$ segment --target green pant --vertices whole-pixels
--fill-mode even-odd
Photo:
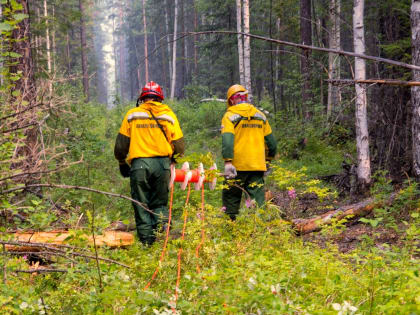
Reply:
[[[231,180],[226,180],[224,185],[228,185],[228,188],[224,188],[222,192],[222,200],[223,204],[226,209],[225,212],[229,215],[232,220],[234,220],[239,212],[240,205],[243,191],[247,191],[246,197],[250,197],[251,200],[255,200],[258,206],[262,206],[265,202],[264,181],[264,171],[238,171],[235,179]]]
[[[168,218],[168,197],[170,174],[170,159],[167,157],[155,157],[151,158],[137,158],[132,161],[130,177],[131,191],[132,198],[144,204],[152,213],[148,211],[143,207],[133,203],[137,232],[140,241],[145,244],[152,244],[156,238],[156,231],[161,224],[167,222]]]

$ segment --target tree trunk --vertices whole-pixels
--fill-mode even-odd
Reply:
[[[329,40],[329,49],[341,50],[341,46],[340,42],[341,38],[340,33],[341,29],[340,24],[341,0],[331,0],[329,10],[331,19],[330,23]],[[327,117],[329,118],[331,114],[333,108],[336,108],[339,103],[341,97],[340,92],[340,88],[336,86],[329,82],[328,87],[328,94]],[[333,80],[340,79],[340,58],[338,54],[329,53],[329,66],[328,77]]]
[[[411,101],[413,110],[412,111],[413,114],[412,119],[412,140],[413,162],[413,172],[416,177],[420,179],[420,87],[411,87]],[[415,65],[420,65],[420,2],[416,0],[412,0],[411,11],[411,18],[412,40],[412,63]],[[413,70],[413,81],[420,81],[420,71]]]
[[[188,37],[186,37],[182,39],[183,46],[182,47],[182,68],[181,85],[182,87],[186,85],[187,85],[188,79],[188,74],[189,70],[188,63]],[[186,1],[181,1],[182,25],[181,23],[182,28],[181,30],[182,34],[185,34],[186,30],[188,33],[187,20],[187,5]]]
[[[89,79],[88,74],[87,53],[86,30],[85,19],[85,15],[83,1],[85,0],[79,0],[80,22],[80,29],[81,51],[81,57],[82,69],[83,85],[83,89],[86,103],[87,102],[89,101]]]
[[[36,252],[45,249],[42,244],[53,247],[56,245],[65,245],[70,236],[70,232],[62,230],[54,230],[56,231],[40,232],[18,232],[11,234],[11,243],[15,242],[19,244],[11,244],[6,246],[7,250],[19,252],[20,251],[32,251]],[[95,236],[95,246],[107,246],[113,248],[128,246],[134,244],[134,236],[132,233],[119,231],[107,230],[100,234]],[[93,245],[93,237],[90,235],[86,235],[88,242]],[[38,247],[35,245],[41,245]]]
[[[301,73],[303,82],[302,89],[302,109],[305,119],[309,119],[311,115],[310,104],[312,99],[311,82],[311,71],[310,62],[311,50],[305,49],[301,58]],[[307,45],[312,45],[312,37],[311,14],[311,0],[300,0],[300,28],[301,40],[302,44]]]
[[[52,91],[52,83],[51,78],[52,68],[51,53],[51,49],[49,31],[48,11],[47,2],[46,0],[43,1],[44,9],[44,14],[46,30],[46,46],[47,62],[48,82],[48,87],[50,95],[51,97]]]
[[[32,59],[30,18],[29,17],[22,20],[12,32],[12,44],[7,49],[19,55],[20,57],[7,59],[7,64],[10,64],[8,73],[22,73],[21,77],[14,84],[11,89],[20,93],[19,100],[11,103],[12,109],[15,112],[24,111],[34,105],[36,97],[36,89],[34,75],[34,64]],[[24,129],[24,139],[17,137],[13,140],[17,143],[16,149],[12,158],[14,162],[11,168],[18,169],[24,173],[31,173],[39,171],[39,164],[40,154],[38,138],[39,130],[37,125],[38,113],[36,109],[28,111],[29,115],[21,115],[16,122],[16,127]],[[24,14],[29,16],[30,12],[27,0],[19,0],[18,3],[22,6],[21,10],[14,12],[17,14]],[[24,183],[33,183],[37,180],[31,175],[19,178],[19,182]],[[36,125],[33,127],[27,127],[27,126]],[[26,105],[23,101],[22,100],[26,101]]]
[[[40,55],[41,55],[40,50],[42,43],[41,36],[39,35],[35,35],[35,46],[33,50],[33,54],[34,72],[36,72],[36,68],[38,63],[39,63]],[[39,3],[34,3],[34,8],[36,5],[36,12],[35,14],[37,18],[37,21],[38,25],[41,25],[41,17],[40,8],[38,7]]]
[[[240,83],[241,85],[245,85],[245,76],[244,63],[244,59],[243,52],[244,54],[243,45],[243,35],[242,35],[238,33],[242,33],[242,0],[236,0],[236,6],[237,24],[237,28],[238,36],[237,34],[238,48],[239,69]]]
[[[302,219],[296,219],[292,220],[292,225],[299,234],[305,234],[321,230],[323,226],[331,224],[332,222],[336,222],[347,218],[350,220],[370,214],[374,209],[382,207],[386,204],[388,206],[392,204],[394,200],[397,195],[396,193],[392,193],[387,200],[380,202],[377,201],[373,198],[369,198],[352,205],[344,206],[337,209],[329,211],[321,215],[312,218]]]
[[[2,86],[4,85],[4,81],[3,74],[0,73],[0,86]],[[3,11],[2,4],[0,4],[0,20],[3,20]],[[3,42],[4,41],[0,40],[0,54],[4,53],[3,52]],[[3,69],[4,63],[3,65],[3,61],[1,58],[0,63],[0,69]]]
[[[145,64],[145,79],[146,83],[149,82],[149,71],[148,52],[147,28],[146,19],[146,12],[145,5],[146,7],[146,2],[147,1],[143,0],[143,18],[144,36],[144,46]]]
[[[53,25],[52,28],[52,59],[53,63],[52,68],[55,73],[56,69],[56,32],[55,25]],[[52,8],[52,15],[54,21],[55,19],[55,6],[53,3]]]
[[[194,35],[193,50],[194,48],[194,76],[196,77],[198,73],[198,59],[197,44],[198,36],[196,35]],[[194,0],[194,32],[197,32],[198,30],[198,17],[196,5]]]
[[[172,66],[170,58],[171,54],[171,49],[169,33],[169,19],[168,15],[169,5],[168,0],[166,0],[165,4],[165,28],[166,32],[167,50],[168,59],[169,71],[169,81],[171,85],[172,83],[172,79],[171,81],[172,73]]]
[[[35,86],[32,55],[31,48],[30,18],[26,18],[19,23],[19,27],[14,30],[12,35],[13,39],[11,50],[12,51],[21,55],[16,61],[16,65],[12,65],[10,69],[10,73],[23,73],[22,77],[15,83],[15,90],[19,90],[26,100],[30,103],[34,100],[35,94]],[[15,12],[28,15],[30,14],[27,0],[16,1],[22,5],[22,12]]]
[[[276,97],[276,93],[275,73],[273,57],[273,44],[274,43],[270,42],[270,54],[271,82],[271,86],[273,102],[274,115],[276,116],[277,110]],[[272,37],[272,17],[273,5],[272,0],[270,0],[270,11],[269,16],[270,14],[269,25],[269,33],[271,39]]]
[[[369,185],[371,181],[370,154],[369,153],[369,139],[367,113],[367,95],[365,85],[361,84],[355,84],[356,95],[355,102],[356,108],[355,112],[356,116],[356,140],[358,160],[358,165],[357,172],[359,185],[362,189]],[[354,36],[354,52],[360,54],[365,54],[364,17],[364,0],[354,0],[353,28]],[[355,58],[355,80],[362,80],[366,79],[366,64],[364,59],[360,58]]]
[[[67,73],[70,77],[71,71],[71,63],[70,46],[70,38],[67,30],[66,37],[66,49]]]
[[[176,47],[177,39],[176,41],[177,33],[177,29],[178,9],[178,0],[174,0],[175,7],[174,12],[174,26],[173,43],[172,54],[173,52],[172,61],[172,69],[171,88],[170,99],[174,99],[175,94],[176,78]]]
[[[126,89],[127,91],[126,78],[125,53],[125,51],[126,37],[124,32],[120,32],[119,47],[119,70],[120,76],[119,74],[120,80],[119,84],[120,86],[120,95],[121,99],[123,102],[127,99],[126,94],[127,96]],[[124,1],[120,1],[119,9],[119,13],[120,25],[122,27],[124,23],[123,6],[124,8],[125,4]]]
[[[277,44],[276,47],[276,81],[279,82],[279,102],[282,109],[284,110],[286,109],[286,105],[284,100],[283,85],[282,79],[283,75],[283,53],[280,48],[281,48],[281,46]],[[276,26],[277,34],[277,38],[282,37],[280,36],[281,28],[281,19],[277,17]],[[277,95],[277,85],[275,85],[275,91]]]
[[[251,56],[250,37],[245,35],[244,42],[244,78],[245,86],[248,91],[248,98],[251,103],[253,99],[252,94],[251,69]],[[243,15],[244,29],[244,33],[250,33],[250,23],[249,4],[249,0],[243,0]]]

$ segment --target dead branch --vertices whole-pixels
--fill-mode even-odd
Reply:
[[[420,86],[420,82],[416,81],[404,81],[396,80],[374,79],[358,80],[346,79],[327,79],[326,82],[331,83],[334,85],[356,84],[382,84],[386,85],[403,86]]]
[[[206,99],[201,99],[200,102],[209,102],[214,101],[221,102],[225,103],[226,101],[225,99],[211,98],[204,98]]]
[[[45,247],[52,244],[43,243],[33,242],[27,243],[29,242],[15,241],[6,241],[0,240],[0,244],[7,245],[19,246],[34,247],[34,248]],[[84,248],[70,245],[60,244],[54,244],[54,249],[60,248],[64,248],[73,250],[77,249],[78,250],[89,252],[89,249]]]
[[[109,196],[114,197],[125,199],[130,201],[142,207],[147,211],[153,214],[158,215],[146,207],[146,205],[136,200],[124,195],[120,194],[118,194],[102,191],[87,187],[67,185],[49,184],[30,184],[24,186],[16,187],[6,190],[0,191],[0,195],[8,194],[9,193],[16,191],[25,190],[28,188],[42,187],[49,188],[70,189],[81,190],[97,193]]]
[[[13,131],[17,131],[23,129],[25,129],[29,127],[37,125],[37,123],[29,123],[31,124],[27,124],[23,126],[20,126],[6,130],[4,130],[3,129],[2,134],[5,134]]]
[[[3,253],[9,255],[22,255],[42,255],[57,256],[65,258],[69,260],[73,263],[77,264],[77,261],[69,257],[68,256],[68,255],[58,252],[46,251],[22,251],[24,252],[18,251],[20,252],[14,251],[7,251]]]
[[[0,182],[4,181],[18,177],[34,175],[41,174],[48,174],[55,173],[59,171],[63,170],[67,168],[74,163],[71,163],[71,164],[60,167],[57,167],[56,169],[45,171],[29,172],[21,173],[17,174],[2,178],[0,178]]]
[[[37,273],[51,273],[55,272],[62,273],[67,273],[68,271],[69,270],[61,269],[49,269],[45,268],[47,269],[34,269],[24,270],[20,269],[12,270],[12,272],[19,273],[32,273],[30,274]],[[80,271],[76,271],[74,272],[78,272]]]
[[[0,121],[17,116],[18,116],[30,110],[40,106],[45,105],[45,104],[41,102],[42,103],[38,103],[31,106],[29,106],[23,110],[20,111],[3,117],[0,117]]]
[[[321,230],[324,225],[332,224],[333,220],[337,221],[341,220],[345,218],[351,218],[364,216],[372,212],[376,208],[383,206],[384,204],[380,202],[376,202],[374,198],[369,198],[357,203],[352,205],[341,207],[338,209],[330,211],[319,216],[313,218],[303,219],[296,219],[292,220],[292,224],[296,231],[300,234],[305,234]],[[385,203],[386,204],[390,204],[394,199],[397,193],[393,193]]]
[[[319,51],[330,53],[334,53],[340,55],[355,57],[373,61],[385,63],[414,70],[420,70],[420,66],[405,63],[384,58],[361,54],[345,51],[307,45],[290,42],[282,40],[279,40],[261,36],[248,33],[241,32],[227,31],[203,31],[201,32],[186,32],[185,34],[174,40],[178,40],[183,38],[186,36],[192,36],[213,34],[240,35],[247,36],[251,38],[262,40],[288,46],[304,49]]]
[[[50,246],[48,246],[52,244],[42,243],[34,243],[26,242],[12,241],[8,241],[0,240],[0,244],[7,245],[19,246],[32,247],[39,247],[47,249],[51,250],[49,251],[57,252],[61,254],[81,257],[90,259],[95,260],[97,259],[103,261],[115,264],[131,269],[131,267],[129,266],[114,260],[106,258],[101,257],[97,257],[89,255],[76,252],[74,252],[68,253],[58,248],[53,247],[57,245]]]
[[[23,222],[27,222],[28,220],[23,216],[17,213],[13,213],[12,211],[8,209],[3,209],[5,210],[0,211],[0,215],[5,217],[9,215],[13,216],[19,219]]]

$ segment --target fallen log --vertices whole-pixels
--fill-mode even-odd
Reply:
[[[38,268],[36,269],[32,269],[24,270],[20,269],[12,270],[12,272],[19,273],[28,273],[32,274],[43,273],[54,273],[52,272],[61,273],[67,273],[68,271],[69,270],[62,269],[42,268]],[[76,271],[74,272],[78,272],[80,271]]]
[[[330,224],[334,220],[338,221],[347,218],[361,217],[366,215],[372,212],[376,208],[383,206],[384,203],[380,202],[374,200],[374,198],[368,198],[358,203],[347,206],[340,207],[340,208],[335,210],[329,211],[319,216],[313,218],[303,219],[296,219],[292,220],[292,225],[296,231],[300,234],[305,234],[321,230],[322,226]],[[385,203],[390,204],[395,197],[397,193],[394,193],[390,195],[390,198]]]
[[[25,243],[40,243],[52,245],[63,245],[71,238],[71,234],[67,231],[51,231],[47,232],[17,232],[13,234],[8,234],[8,240]],[[119,247],[123,247],[131,245],[134,243],[134,237],[132,233],[117,231],[104,231],[104,233],[99,235],[95,235],[95,240],[96,246],[107,246],[112,248]],[[6,249],[9,251],[23,251],[34,250],[33,246],[27,247],[29,246],[22,245],[6,244]],[[85,235],[81,238],[85,238],[89,243],[93,245],[93,239],[92,235]],[[43,249],[39,246],[39,250]]]

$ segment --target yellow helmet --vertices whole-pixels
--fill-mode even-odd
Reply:
[[[248,92],[245,88],[245,87],[239,84],[235,84],[230,87],[227,92],[227,105],[230,106],[230,105],[229,101],[231,97],[235,94],[239,92],[244,92],[248,93]]]

